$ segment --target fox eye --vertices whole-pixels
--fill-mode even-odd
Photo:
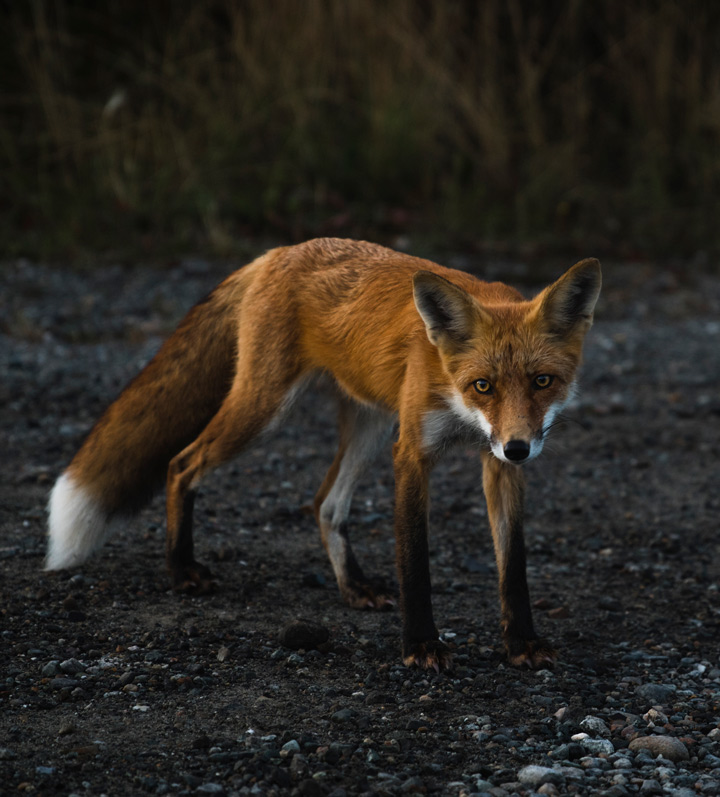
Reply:
[[[481,378],[474,381],[473,384],[474,389],[480,394],[488,394],[492,392],[492,387],[491,383],[487,380]]]
[[[534,382],[535,387],[539,389],[543,389],[547,388],[552,384],[554,377],[550,375],[544,374],[535,377]]]

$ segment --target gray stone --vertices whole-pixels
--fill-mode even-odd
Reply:
[[[69,675],[75,675],[85,671],[86,666],[76,659],[74,658],[70,658],[60,663],[59,667],[62,672]]]
[[[53,677],[59,675],[61,671],[60,668],[60,662],[57,660],[53,660],[44,665],[41,671],[42,676],[47,677]]]
[[[642,782],[640,789],[640,795],[652,795],[659,794],[663,792],[662,786],[658,780],[652,779],[647,779]]]
[[[358,714],[352,709],[347,709],[341,709],[335,712],[331,716],[331,720],[336,723],[345,723],[353,721]]]
[[[604,721],[596,716],[588,715],[580,723],[580,728],[585,732],[604,737],[610,737],[610,730]]]
[[[424,793],[426,792],[426,788],[422,779],[417,776],[413,776],[403,782],[400,787],[401,792],[407,794]]]
[[[601,755],[611,755],[614,751],[614,747],[611,741],[606,739],[601,739],[587,738],[581,740],[580,743],[586,750],[596,756]]]
[[[300,752],[301,748],[297,740],[292,739],[283,745],[280,751],[279,755],[284,758],[288,757],[293,756]]]
[[[219,784],[210,782],[208,783],[204,783],[197,787],[196,791],[203,794],[221,795],[225,795],[225,790],[223,786]]]
[[[646,707],[649,708],[655,705],[665,706],[671,701],[675,694],[676,690],[675,686],[669,685],[648,683],[638,686],[636,690],[636,695],[642,699]]]
[[[551,768],[537,765],[529,765],[522,768],[518,773],[518,780],[522,783],[536,789],[538,787],[546,783],[551,783],[555,785],[561,785],[564,781],[563,775],[559,772]]]

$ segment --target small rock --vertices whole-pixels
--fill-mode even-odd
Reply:
[[[85,671],[87,667],[75,658],[70,658],[60,663],[59,666],[60,670],[65,673],[71,675],[75,675]]]
[[[308,765],[306,757],[300,754],[296,754],[292,758],[290,765],[290,774],[296,780],[302,777],[308,771]]]
[[[358,714],[352,709],[346,708],[348,709],[341,709],[335,712],[331,716],[331,721],[338,723],[347,723],[353,721]]]
[[[583,731],[604,737],[610,737],[610,730],[604,721],[598,717],[590,715],[588,715],[579,723]]]
[[[223,786],[219,784],[210,782],[208,783],[204,783],[197,787],[196,791],[204,794],[223,795],[225,794],[225,790]]]
[[[650,795],[661,794],[663,790],[662,786],[658,780],[652,779],[647,779],[642,782],[640,789],[640,795]]]
[[[134,673],[130,670],[123,673],[117,680],[117,682],[120,687],[124,687],[132,683],[134,677]]]
[[[60,727],[58,731],[58,736],[64,736],[69,735],[75,732],[76,726],[71,722],[64,722]]]
[[[564,781],[562,774],[551,768],[537,765],[529,765],[522,768],[518,773],[518,780],[522,783],[530,786],[536,788],[546,783],[551,783],[555,785],[561,785]]]
[[[400,787],[400,792],[407,794],[426,793],[426,788],[422,779],[417,776],[413,776],[403,782]]]
[[[222,646],[218,651],[217,656],[217,660],[222,663],[227,659],[230,653],[230,649],[226,646]]]
[[[57,772],[56,768],[49,766],[36,766],[35,770],[36,774],[44,777],[48,777],[52,776]]]
[[[554,784],[550,783],[545,783],[537,789],[538,794],[545,795],[548,797],[557,797],[560,793],[558,789]]]
[[[611,755],[614,751],[614,746],[610,740],[604,739],[587,738],[581,740],[581,744],[586,750],[594,755]]]
[[[280,750],[279,755],[281,758],[285,758],[293,756],[300,752],[301,748],[297,740],[293,739],[283,745]]]
[[[664,758],[676,763],[688,759],[689,755],[687,748],[683,742],[676,738],[671,736],[649,736],[634,738],[629,744],[629,749],[634,752],[642,750],[647,750],[654,757],[661,756]]]
[[[0,747],[0,760],[12,760],[17,757],[15,752],[9,748],[4,747]]]
[[[655,708],[651,708],[647,713],[643,715],[643,719],[647,722],[656,725],[665,725],[668,721],[668,717],[663,713]]]
[[[54,690],[73,689],[79,686],[79,681],[70,678],[56,677],[50,683],[50,687]]]
[[[671,685],[656,684],[650,683],[638,686],[635,694],[643,700],[648,708],[658,705],[663,706],[667,704],[674,696],[676,688]]]
[[[387,693],[380,690],[371,690],[366,696],[364,702],[369,705],[374,705],[393,704],[396,702],[395,698]]]
[[[570,613],[567,607],[561,606],[549,610],[547,614],[548,618],[553,619],[567,619],[570,617]]]
[[[321,625],[307,620],[295,620],[283,627],[278,635],[278,640],[282,646],[295,650],[303,649],[308,650],[317,648],[321,644],[327,641],[329,637],[329,633],[328,629]]]
[[[69,595],[63,600],[62,605],[63,609],[67,611],[80,609],[80,605],[73,595]]]
[[[60,662],[57,660],[51,660],[42,668],[41,672],[42,676],[47,677],[53,677],[59,675],[61,671],[60,668]]]

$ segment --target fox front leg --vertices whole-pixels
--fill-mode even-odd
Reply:
[[[440,670],[449,668],[451,664],[451,655],[446,645],[440,641],[432,612],[428,541],[428,468],[426,462],[415,453],[403,450],[399,443],[394,448],[394,462],[396,486],[395,511],[396,560],[399,583],[403,630],[402,655],[406,666],[416,665],[422,668]]]
[[[537,668],[554,663],[557,654],[548,641],[538,637],[533,624],[526,573],[526,564],[523,528],[524,476],[519,467],[502,462],[488,452],[483,457],[483,485],[486,498],[498,569],[503,639],[509,661],[512,665]]]

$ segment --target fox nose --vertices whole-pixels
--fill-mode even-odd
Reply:
[[[529,444],[521,440],[511,440],[504,445],[503,453],[507,459],[513,462],[522,462],[530,455],[530,448]]]

